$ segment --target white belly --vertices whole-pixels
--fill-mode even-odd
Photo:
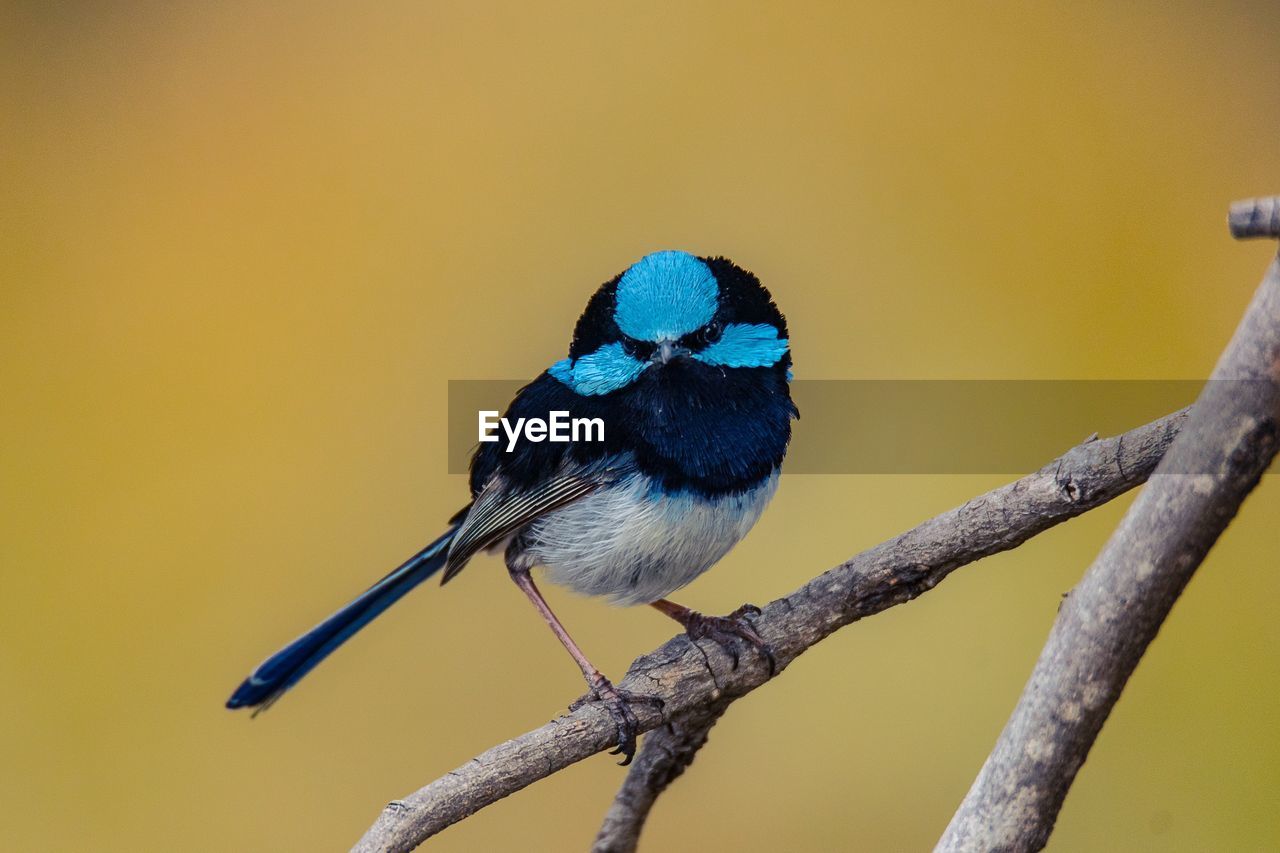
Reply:
[[[546,566],[548,579],[583,594],[608,597],[618,604],[650,603],[686,585],[723,557],[754,525],[777,488],[777,471],[748,492],[712,499],[688,493],[667,496],[654,487],[648,478],[638,475],[609,488],[591,494],[535,521],[522,536],[526,544],[523,555],[530,565]]]

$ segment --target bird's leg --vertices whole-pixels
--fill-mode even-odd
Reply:
[[[757,650],[766,660],[771,677],[776,671],[776,659],[772,647],[761,637],[747,617],[761,614],[760,608],[746,603],[725,617],[707,616],[665,599],[660,599],[650,604],[656,609],[680,623],[693,640],[708,638],[720,645],[731,658],[734,670],[739,664],[739,643],[743,641]]]
[[[630,706],[631,702],[642,702],[654,705],[660,710],[663,704],[662,699],[619,690],[592,664],[555,615],[534,583],[528,569],[510,569],[510,577],[526,595],[580,668],[593,696],[604,704],[612,717],[617,728],[618,747],[610,753],[623,755],[622,766],[629,764],[634,757],[639,724]]]

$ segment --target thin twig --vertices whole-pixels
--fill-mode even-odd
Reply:
[[[1280,238],[1280,195],[1246,200],[1234,203],[1229,208],[1228,223],[1231,234],[1237,239],[1258,238]]]
[[[989,555],[1013,549],[1038,533],[1103,504],[1146,480],[1186,418],[1186,409],[1114,438],[1082,444],[1033,474],[975,498],[853,558],[765,607],[754,627],[774,649],[779,674],[800,654],[839,628],[924,594],[957,568]],[[358,851],[405,851],[490,804],[614,744],[617,731],[606,711],[595,703],[588,703],[546,725],[492,748],[420,790],[388,805],[354,849]],[[619,687],[663,698],[665,718],[642,704],[636,708],[642,732],[719,702],[729,703],[770,680],[765,664],[748,654],[736,670],[719,646],[709,641],[696,646],[682,634],[634,663]]]
[[[972,786],[937,845],[936,851],[1032,851],[1045,846],[1070,786],[1125,685],[1183,589],[1273,459],[1280,444],[1280,257],[1276,258],[1177,439],[1083,579],[1065,601],[1016,708]],[[1273,198],[1270,210],[1280,210]]]
[[[657,798],[691,764],[700,748],[706,743],[711,729],[728,707],[729,702],[722,700],[701,708],[696,708],[687,716],[654,730],[647,735],[639,752],[606,815],[592,847],[592,853],[631,853],[636,850],[641,831]]]

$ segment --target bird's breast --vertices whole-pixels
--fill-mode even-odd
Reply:
[[[777,488],[777,470],[753,486],[739,491],[713,496],[687,491],[668,492],[651,478],[638,473],[535,520],[521,535],[525,563],[545,566],[550,580],[584,594],[610,597],[617,604],[650,603],[689,583],[724,556],[752,528]]]
[[[782,465],[790,437],[790,422],[796,413],[783,374],[773,369],[741,369],[725,371],[685,360],[646,375],[611,403],[609,421],[623,428],[628,451],[632,452],[641,471],[658,480],[669,490],[692,489],[710,495],[741,492],[759,483]]]

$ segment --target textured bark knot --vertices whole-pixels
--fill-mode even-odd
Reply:
[[[1067,500],[1074,503],[1080,498],[1082,493],[1079,486],[1073,477],[1069,476],[1058,478],[1057,482],[1060,489]]]

